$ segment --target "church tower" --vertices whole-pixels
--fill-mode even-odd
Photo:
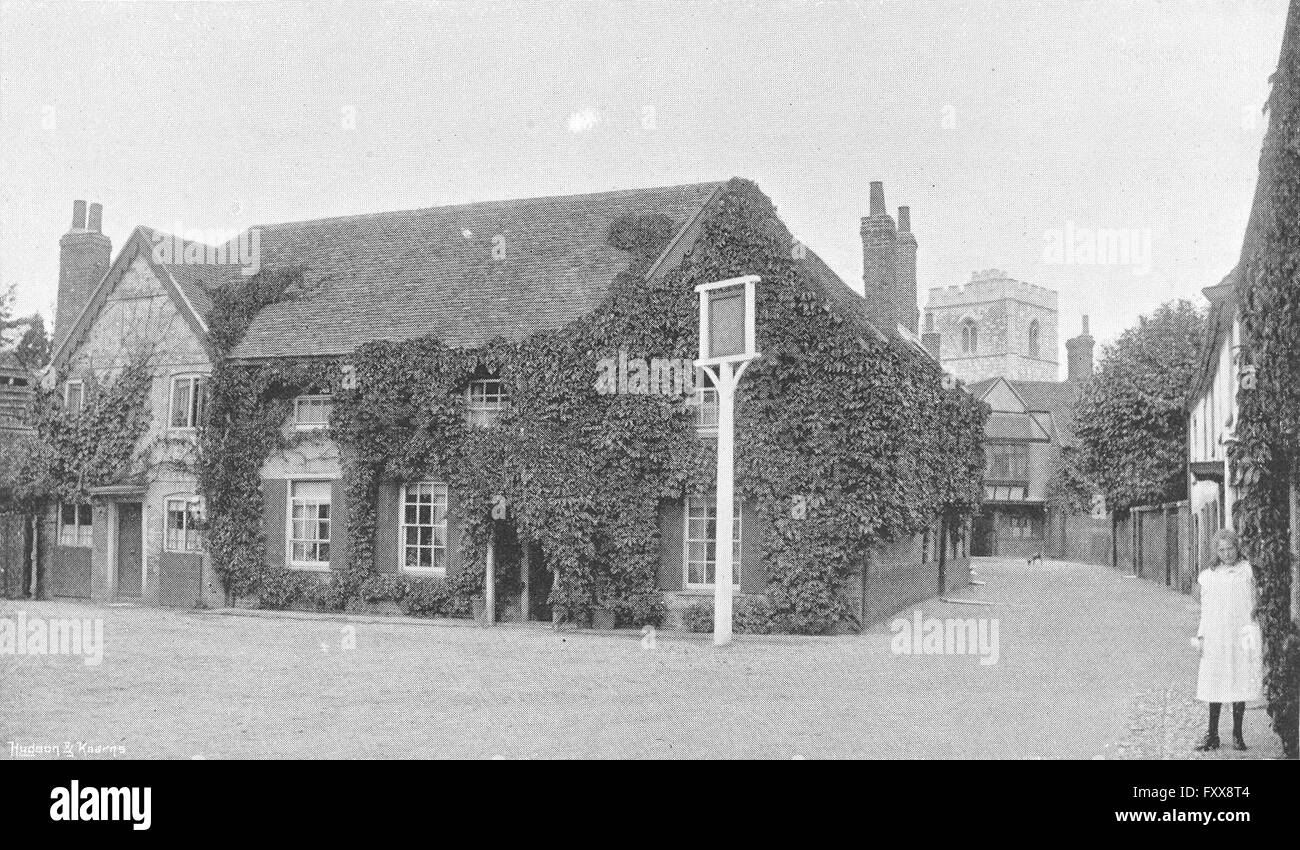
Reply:
[[[1058,343],[1058,294],[1043,287],[1011,279],[1002,270],[992,269],[974,273],[967,285],[931,288],[924,318],[923,337],[927,346],[946,370],[967,383],[1000,376],[1013,380],[1054,382],[1059,380]]]

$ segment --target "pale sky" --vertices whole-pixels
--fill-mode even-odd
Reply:
[[[1102,2],[897,2],[305,3],[33,3],[0,1],[0,285],[16,287],[19,309],[53,315],[59,238],[69,227],[73,199],[99,201],[115,252],[136,224],[227,231],[256,224],[467,202],[747,177],[772,197],[789,228],[860,291],[862,266],[858,222],[867,210],[869,181],[884,180],[888,206],[911,205],[921,290],[967,282],[973,271],[989,268],[1060,291],[1060,341],[1077,333],[1080,313],[1090,313],[1093,335],[1103,344],[1166,299],[1195,298],[1235,265],[1254,189],[1269,76],[1277,67],[1286,0],[1106,0]],[[1151,237],[1150,266],[1045,262],[1048,233],[1067,229],[1119,228]]]

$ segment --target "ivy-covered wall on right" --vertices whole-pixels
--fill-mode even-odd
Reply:
[[[1281,55],[1268,105],[1269,124],[1262,151],[1258,185],[1242,257],[1242,275],[1238,294],[1244,359],[1237,368],[1253,373],[1253,380],[1242,380],[1237,394],[1241,418],[1230,454],[1233,481],[1242,495],[1235,507],[1235,524],[1250,546],[1258,584],[1258,614],[1265,638],[1265,695],[1274,730],[1282,738],[1288,758],[1300,758],[1300,635],[1291,604],[1297,554],[1293,549],[1291,494],[1300,473],[1300,225],[1300,64],[1300,6],[1291,4]]]

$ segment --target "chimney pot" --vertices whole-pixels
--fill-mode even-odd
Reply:
[[[1082,317],[1082,331],[1081,335],[1085,336],[1089,335],[1089,316],[1085,313]]]
[[[88,210],[88,217],[87,228],[91,231],[97,233],[101,232],[102,220],[102,205],[99,203],[90,203]]]
[[[871,181],[870,186],[869,211],[869,216],[882,216],[886,215],[883,187],[883,181]]]
[[[910,207],[901,205],[898,209],[898,232],[910,232]]]
[[[85,229],[87,212],[86,207],[86,202],[83,200],[75,200],[74,204],[73,219],[71,227],[75,230]]]

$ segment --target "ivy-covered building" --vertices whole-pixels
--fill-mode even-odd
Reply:
[[[1188,480],[1199,529],[1199,565],[1209,564],[1209,536],[1219,527],[1232,527],[1240,534],[1254,571],[1257,590],[1256,616],[1264,633],[1264,691],[1273,728],[1283,741],[1287,758],[1300,758],[1300,271],[1300,93],[1300,3],[1290,4],[1279,59],[1266,109],[1269,124],[1261,148],[1257,184],[1237,266],[1216,286],[1203,290],[1212,306],[1200,370],[1188,403]]]
[[[203,266],[166,265],[156,260],[153,249],[164,235],[143,227],[136,228],[111,262],[111,244],[101,229],[101,206],[76,201],[71,229],[60,239],[60,272],[53,357],[34,408],[35,426],[46,448],[44,460],[50,498],[43,539],[43,594],[188,606],[222,600],[221,586],[203,554],[199,532],[203,509],[196,476],[197,439],[213,358],[205,316],[211,305],[207,291],[225,279],[225,271]]]
[[[948,387],[916,336],[915,242],[905,207],[897,222],[883,210],[883,188],[873,183],[870,215],[862,219],[865,299],[790,234],[754,184],[734,181],[465,205],[261,226],[242,235],[239,247],[257,246],[257,273],[190,246],[159,253],[169,238],[141,227],[94,287],[79,283],[100,260],[92,250],[67,256],[67,304],[82,304],[56,350],[49,430],[71,416],[86,437],[81,407],[99,390],[125,410],[133,373],[149,376],[136,391],[148,413],[129,457],[103,458],[97,480],[58,474],[65,498],[56,515],[60,565],[54,589],[105,598],[135,595],[166,604],[227,601],[337,608],[391,602],[411,613],[465,613],[480,593],[489,552],[505,617],[586,619],[602,611],[624,624],[655,623],[712,592],[715,541],[711,494],[716,398],[696,377],[696,282],[759,273],[761,357],[746,377],[738,404],[736,584],[755,627],[818,631],[883,612],[876,599],[912,601],[964,578],[963,522],[980,499],[982,405]]]

